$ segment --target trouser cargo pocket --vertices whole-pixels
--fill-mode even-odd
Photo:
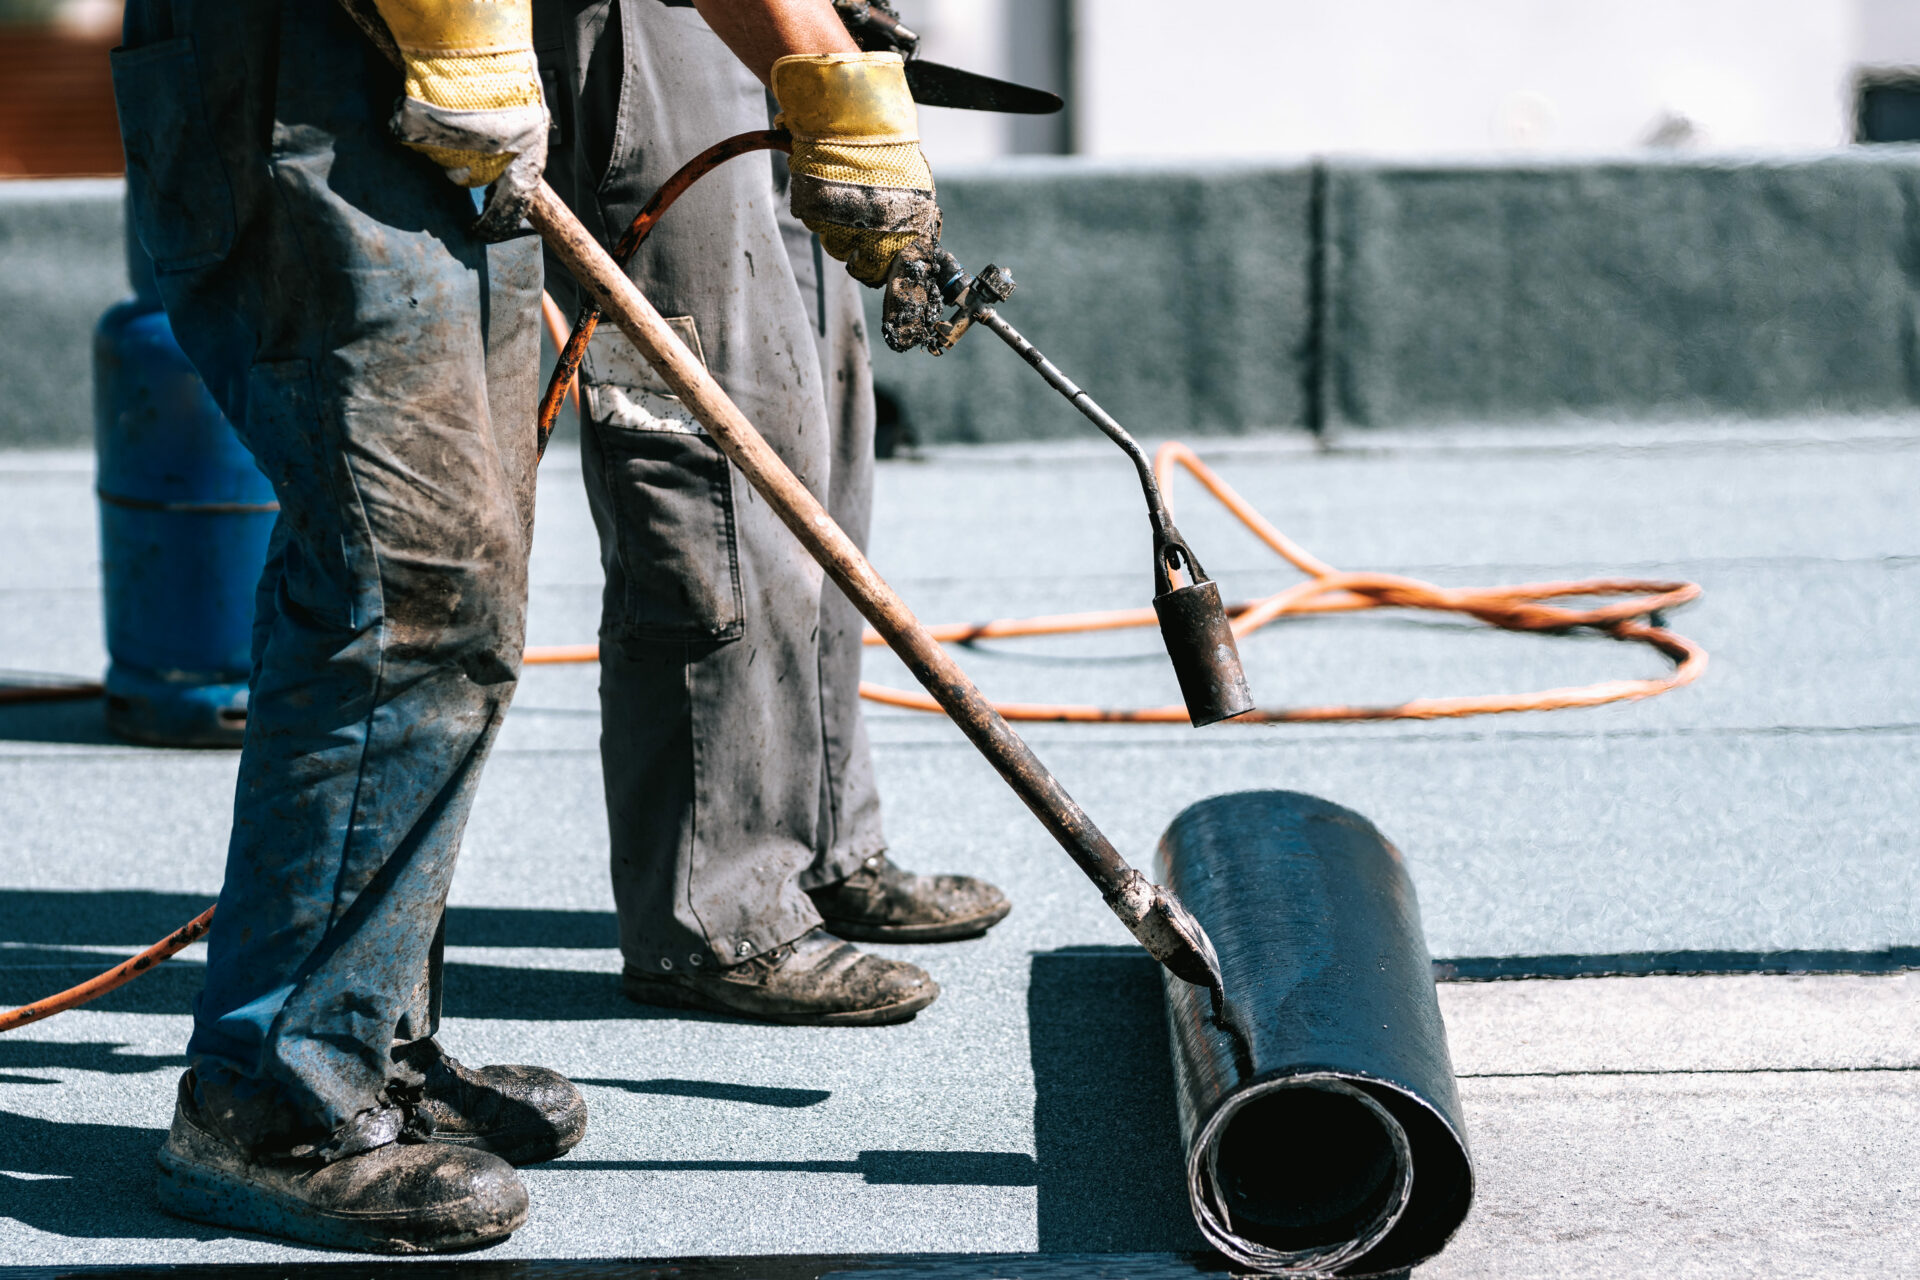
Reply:
[[[744,612],[729,463],[710,440],[699,434],[597,422],[588,427],[615,517],[614,562],[608,565],[609,619],[621,636],[638,639],[731,640],[741,635]]]
[[[588,360],[594,376],[585,382],[586,438],[583,456],[590,493],[601,519],[607,558],[607,624],[617,637],[645,640],[727,641],[743,634],[744,605],[730,463],[678,399],[665,391],[619,334],[611,342],[594,344]],[[700,348],[689,318],[669,320],[698,355]]]

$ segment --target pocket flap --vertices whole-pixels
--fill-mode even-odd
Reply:
[[[671,390],[627,336],[604,317],[589,341],[585,365],[587,381],[626,388],[651,391],[661,395],[672,396]],[[671,316],[663,318],[703,365],[707,364],[695,320],[692,316]]]

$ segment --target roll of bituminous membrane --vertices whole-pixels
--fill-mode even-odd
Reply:
[[[1438,1253],[1466,1216],[1474,1187],[1456,1087],[1414,892],[1399,852],[1365,817],[1300,792],[1262,791],[1211,797],[1184,810],[1163,835],[1157,874],[1199,920],[1218,950],[1228,1001],[1226,1023],[1215,1022],[1207,992],[1168,976],[1165,987],[1191,1208],[1206,1239],[1239,1264],[1270,1273],[1362,1277],[1398,1273]]]

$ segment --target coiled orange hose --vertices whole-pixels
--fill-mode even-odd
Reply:
[[[1292,541],[1180,442],[1168,442],[1155,453],[1154,466],[1163,491],[1169,491],[1174,467],[1181,467],[1280,557],[1308,576],[1307,580],[1273,595],[1229,608],[1237,641],[1285,616],[1395,608],[1461,613],[1506,630],[1552,634],[1582,628],[1650,646],[1674,662],[1675,670],[1663,678],[1612,681],[1526,693],[1423,698],[1385,706],[1326,705],[1255,710],[1227,723],[1256,724],[1435,719],[1587,707],[1651,697],[1694,682],[1706,668],[1708,656],[1700,646],[1652,621],[1662,612],[1697,599],[1702,589],[1692,582],[1607,579],[1535,583],[1489,588],[1445,588],[1398,575],[1341,572]],[[929,627],[936,639],[955,643],[1157,626],[1154,609],[1142,608]],[[1187,723],[1187,709],[1178,704],[1146,708],[1121,708],[1068,704],[995,703],[1007,720],[1032,722]],[[938,714],[938,704],[924,693],[862,682],[860,695],[883,705]],[[597,645],[529,647],[524,660],[533,665],[597,661]],[[1550,603],[1572,597],[1627,597],[1592,609]],[[870,628],[862,639],[867,646],[883,643]]]

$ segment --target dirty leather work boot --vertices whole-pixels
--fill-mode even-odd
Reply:
[[[495,1155],[516,1166],[555,1159],[577,1144],[587,1129],[587,1107],[577,1088],[559,1072],[534,1066],[500,1065],[469,1068],[445,1053],[431,1036],[393,1050],[396,1078],[388,1094],[409,1109],[411,1129],[434,1142],[473,1148]]]
[[[808,891],[828,930],[840,937],[861,941],[904,943],[926,943],[958,940],[980,936],[1009,913],[1012,905],[998,888],[979,879],[957,875],[918,875],[898,868],[882,852],[868,857],[853,874],[840,882]]]
[[[244,1124],[235,1110],[198,1100],[192,1071],[182,1076],[171,1133],[157,1155],[159,1207],[177,1217],[273,1235],[326,1248],[396,1254],[459,1251],[502,1240],[526,1221],[528,1193],[507,1161],[483,1151],[410,1138],[405,1108],[388,1103],[369,1110],[319,1142],[292,1142],[284,1131],[256,1144],[245,1141],[235,1131]]]
[[[933,1002],[940,990],[931,977],[917,966],[864,953],[818,928],[747,962],[715,970],[677,970],[652,973],[627,965],[622,978],[624,992],[638,1003],[727,1013],[764,1022],[795,1025],[879,1025],[906,1021]]]

